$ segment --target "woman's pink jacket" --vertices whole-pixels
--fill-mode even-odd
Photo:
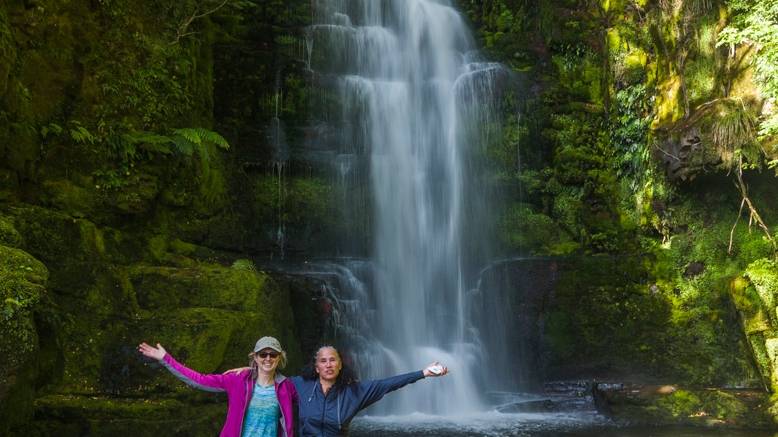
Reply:
[[[202,374],[191,369],[176,361],[170,354],[166,354],[161,362],[174,375],[192,387],[211,392],[226,392],[228,399],[228,408],[226,421],[220,434],[221,437],[240,437],[242,432],[244,416],[253,393],[254,382],[251,377],[251,370],[218,374]],[[279,437],[294,437],[294,426],[293,403],[297,397],[292,381],[276,372],[275,383],[275,389],[281,412],[279,431]]]

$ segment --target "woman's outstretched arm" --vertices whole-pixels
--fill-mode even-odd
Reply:
[[[139,345],[138,350],[144,357],[155,359],[166,368],[175,376],[188,385],[198,389],[214,392],[221,392],[225,391],[224,374],[202,374],[185,366],[174,359],[158,342],[155,348],[144,342]]]

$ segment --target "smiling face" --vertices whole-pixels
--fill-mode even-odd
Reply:
[[[257,370],[261,373],[269,375],[273,375],[280,362],[280,353],[270,348],[265,348],[254,354],[254,359],[257,365]]]
[[[336,349],[332,347],[323,347],[316,353],[315,370],[319,376],[320,380],[329,383],[334,384],[340,372],[342,365],[340,357]]]

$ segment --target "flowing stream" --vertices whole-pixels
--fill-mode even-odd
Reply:
[[[467,295],[479,265],[483,265],[488,237],[480,228],[488,211],[486,191],[478,187],[478,155],[498,121],[494,109],[496,86],[505,72],[500,65],[480,60],[470,33],[460,13],[447,0],[319,0],[314,3],[315,17],[309,32],[309,66],[337,96],[342,145],[339,156],[361,156],[367,171],[357,183],[368,184],[372,277],[360,280],[364,289],[355,300],[358,310],[349,316],[362,319],[354,333],[357,362],[363,378],[380,377],[424,367],[433,360],[442,360],[457,377],[444,381],[429,381],[404,390],[379,404],[384,413],[422,412],[447,415],[484,409],[479,371],[484,366],[478,332],[470,320]]]

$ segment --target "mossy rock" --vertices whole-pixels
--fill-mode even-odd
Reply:
[[[245,311],[260,311],[269,306],[272,293],[272,283],[268,283],[268,276],[264,273],[246,269],[225,267],[214,264],[201,264],[196,267],[182,268],[142,266],[131,268],[129,274],[138,303],[142,309],[159,310],[174,308],[199,307],[209,307]]]
[[[0,367],[0,374],[7,374],[9,370],[19,367],[37,347],[37,340],[34,325],[32,318],[32,313],[41,300],[46,291],[45,287],[48,277],[48,271],[42,263],[24,251],[0,245],[0,295],[2,312],[0,312],[0,325],[4,334],[0,339],[0,352],[4,357],[3,363]],[[0,382],[0,387],[5,386]]]
[[[45,202],[55,208],[75,217],[90,217],[101,205],[98,192],[79,186],[68,180],[62,179],[60,180],[51,180],[42,182],[42,187],[45,194]]]
[[[160,183],[157,177],[151,174],[141,173],[136,173],[126,177],[120,189],[113,190],[108,197],[110,204],[123,214],[132,214],[134,215],[146,213],[151,209],[160,191]]]
[[[103,255],[105,248],[101,233],[95,224],[88,220],[76,218],[68,214],[45,208],[34,206],[15,206],[8,209],[7,214],[13,218],[16,229],[24,236],[24,249],[50,265],[60,266],[75,261],[89,261],[93,263]]]
[[[195,369],[204,372],[214,372],[224,360],[227,348],[236,331],[254,328],[259,323],[256,315],[206,308],[192,308],[168,313],[151,315],[146,318],[133,320],[117,315],[110,317],[85,317],[65,326],[62,338],[64,369],[61,381],[56,386],[61,393],[130,394],[141,392],[150,387],[163,388],[167,391],[185,389],[175,378],[154,369],[163,370],[154,362],[149,368],[136,349],[140,341],[159,342],[166,346],[172,354]],[[235,360],[231,367],[245,365],[244,360]]]
[[[21,234],[16,230],[11,219],[1,216],[0,217],[0,245],[3,245],[11,247],[17,247],[21,246],[23,240]]]
[[[39,349],[38,335],[33,314],[38,309],[45,295],[48,271],[42,263],[24,251],[0,245],[0,333],[0,354],[3,358],[0,363],[0,434],[4,434],[8,428],[25,421],[32,413],[32,402],[35,392],[34,380],[37,374],[37,356]]]
[[[187,388],[165,373],[155,373],[143,363],[136,351],[137,344],[143,341],[163,344],[175,357],[198,371],[211,372],[246,365],[248,352],[258,338],[264,335],[275,335],[284,345],[295,368],[301,363],[301,356],[290,299],[289,291],[267,275],[239,263],[234,268],[210,264],[187,268],[138,266],[127,269],[114,268],[100,274],[96,282],[85,294],[61,299],[62,312],[83,314],[65,325],[62,332],[64,371],[59,390],[65,392],[127,394],[145,392],[152,387],[189,393]]]
[[[249,352],[258,338],[264,335],[277,336],[292,357],[299,363],[299,349],[292,330],[261,313],[234,311],[210,308],[189,308],[167,312],[156,312],[141,320],[132,322],[123,333],[115,332],[89,364],[95,369],[87,377],[99,376],[99,381],[92,380],[97,391],[132,394],[158,392],[175,392],[188,397],[197,396],[197,392],[179,381],[156,362],[148,362],[137,353],[136,346],[143,341],[162,344],[171,355],[189,367],[203,373],[213,373],[247,365]]]
[[[167,398],[129,398],[64,395],[51,395],[35,400],[35,421],[20,430],[26,435],[34,437],[54,435],[66,437],[87,435],[112,437],[121,435],[146,436],[170,435],[175,436],[210,436],[218,434],[224,421],[226,406],[225,397],[213,395],[205,401],[195,403]]]
[[[28,205],[17,205],[3,210],[4,214],[23,238],[22,248],[44,262],[51,270],[51,290],[81,294],[95,282],[98,271],[110,263],[127,264],[142,257],[143,239],[134,234],[124,233],[114,228],[100,227],[90,220],[75,217],[59,211]]]
[[[776,313],[776,307],[778,304],[778,267],[774,260],[764,259],[760,259],[750,264],[746,270],[746,275],[754,286],[763,306],[766,310],[772,323],[773,329],[778,328],[778,316]]]
[[[768,412],[769,404],[769,394],[762,391],[750,390],[698,389],[680,387],[672,385],[657,386],[625,385],[614,389],[607,389],[596,394],[601,409],[618,422],[636,425],[642,424],[656,426],[681,425],[689,425],[722,428],[770,429],[773,425]]]

